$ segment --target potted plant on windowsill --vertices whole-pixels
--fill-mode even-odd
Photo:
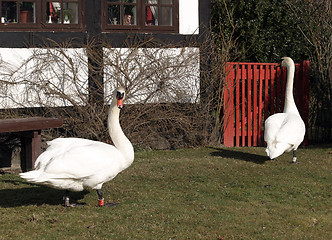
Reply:
[[[34,3],[32,2],[21,2],[20,5],[20,17],[19,22],[22,23],[33,23],[33,7]]]
[[[64,15],[64,24],[70,24],[70,22],[72,14],[71,13],[71,9],[64,9],[63,13]]]

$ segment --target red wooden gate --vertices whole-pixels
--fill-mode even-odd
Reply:
[[[224,145],[229,147],[236,146],[264,146],[264,141],[263,136],[265,119],[271,115],[283,111],[286,80],[286,68],[276,67],[277,63],[227,63],[226,68],[227,76],[223,92],[224,98],[223,112],[224,116]],[[301,63],[295,64],[294,93],[295,102],[302,118],[308,128],[309,88],[309,61],[302,61]],[[304,144],[307,144],[307,135],[306,133]]]

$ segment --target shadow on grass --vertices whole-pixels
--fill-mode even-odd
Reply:
[[[269,161],[268,157],[266,156],[261,155],[257,154],[244,152],[240,151],[237,151],[233,149],[227,150],[229,149],[211,148],[217,151],[211,153],[211,156],[214,156],[227,158],[231,158],[248,162],[251,162],[257,164],[263,164],[267,161]]]
[[[22,181],[8,180],[0,180],[0,182],[9,183],[15,185],[21,185],[19,186],[26,185],[30,187],[17,188],[7,189],[0,189],[0,206],[6,208],[22,206],[35,205],[39,206],[44,204],[51,205],[60,205],[64,203],[63,198],[65,191],[63,190],[59,190]],[[89,191],[84,191],[80,192],[69,192],[71,203],[76,203],[80,200],[84,198],[85,195],[89,193]]]

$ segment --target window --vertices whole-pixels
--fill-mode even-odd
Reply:
[[[1,1],[1,23],[4,24],[16,24],[21,23],[23,24],[36,23],[36,2],[34,1],[26,1],[22,2],[18,1]]]
[[[45,23],[50,24],[78,24],[78,5],[77,1],[69,2],[65,1],[67,2],[46,2],[46,16]]]
[[[54,1],[36,0],[14,1],[9,0],[5,1],[0,0],[1,16],[0,30],[5,30],[20,29],[24,30],[39,29],[47,29],[54,30],[82,28],[83,24],[82,11],[82,0],[58,0]]]
[[[0,31],[10,31],[14,30],[33,31],[62,31],[85,30],[85,23],[84,4],[87,0],[0,0]],[[102,30],[111,32],[122,31],[155,32],[166,32],[177,33],[179,28],[179,22],[178,17],[179,13],[179,0],[100,0],[97,5],[101,4],[101,23]],[[89,8],[89,13],[96,11],[100,8]],[[87,21],[95,22],[93,20],[87,19]]]
[[[133,30],[149,32],[158,31],[178,32],[178,0],[104,0],[103,9],[103,30]]]

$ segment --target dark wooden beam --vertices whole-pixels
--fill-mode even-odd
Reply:
[[[17,136],[21,138],[21,145],[22,149],[21,154],[21,166],[23,171],[25,171],[33,169],[35,161],[41,153],[41,130],[48,128],[59,128],[64,124],[62,119],[39,117],[32,117],[30,118],[6,119],[0,120],[0,133],[5,134],[11,134]]]
[[[86,20],[85,18],[87,33],[87,41],[88,67],[88,74],[89,102],[94,105],[100,105],[104,103],[104,81],[103,77],[104,73],[103,68],[103,51],[101,35],[102,31],[101,26],[101,13],[102,15],[101,4],[102,4],[100,0],[85,0],[86,12]]]
[[[5,119],[1,120],[0,121],[0,133],[22,132],[28,131],[39,130],[49,128],[57,128],[62,126],[63,124],[63,120],[61,119],[54,118],[36,117],[32,117],[30,118]]]

